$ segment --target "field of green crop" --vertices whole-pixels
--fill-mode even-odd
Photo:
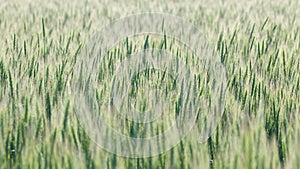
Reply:
[[[156,1],[132,0],[67,0],[63,1],[55,0],[44,1],[40,0],[0,0],[0,169],[23,168],[33,169],[38,168],[44,169],[52,168],[127,169],[138,168],[195,169],[204,168],[267,169],[280,168],[295,169],[300,168],[300,14],[300,0],[201,0],[196,2],[189,0]],[[224,67],[226,78],[223,111],[215,130],[208,133],[209,137],[203,137],[203,127],[205,116],[199,115],[190,133],[171,149],[153,157],[137,158],[126,158],[99,148],[81,123],[77,113],[78,102],[74,102],[74,91],[71,86],[90,85],[81,78],[73,80],[78,71],[78,61],[85,61],[82,52],[96,33],[115,20],[130,15],[144,12],[161,12],[181,17],[191,23],[204,35],[214,51],[214,59]],[[151,69],[140,70],[131,82],[134,87],[129,90],[131,105],[144,112],[149,107],[146,93],[149,87],[159,88],[170,106],[166,108],[164,114],[167,118],[159,121],[148,129],[146,125],[122,119],[119,114],[107,110],[105,105],[110,104],[110,91],[121,92],[122,84],[110,85],[118,72],[117,66],[129,55],[145,49],[155,48],[167,50],[177,58],[183,59],[184,64],[196,66],[193,88],[194,94],[210,100],[204,104],[211,110],[210,102],[215,102],[211,89],[211,84],[195,58],[191,50],[170,37],[149,35],[145,34],[120,40],[116,45],[107,52],[108,57],[99,63],[92,90],[86,93],[97,101],[90,104],[103,105],[96,108],[98,115],[104,118],[109,126],[129,137],[146,137],[163,133],[169,127],[180,108],[188,108],[184,105],[186,97],[181,97],[180,88],[176,88],[174,77]],[[121,143],[111,138],[107,132],[107,143],[122,147]]]

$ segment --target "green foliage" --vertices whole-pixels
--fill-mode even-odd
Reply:
[[[300,133],[299,107],[300,103],[300,29],[298,16],[300,7],[298,1],[270,0],[253,2],[233,0],[216,2],[212,0],[195,2],[158,2],[153,4],[143,1],[131,9],[127,4],[137,4],[131,0],[116,3],[109,1],[61,1],[55,0],[50,2],[36,1],[30,3],[26,1],[12,2],[0,7],[0,168],[105,168],[109,169],[142,168],[178,168],[182,169],[205,168],[300,168],[300,155],[299,151]],[[203,143],[198,143],[203,125],[198,118],[192,133],[175,147],[155,157],[135,159],[121,157],[102,150],[89,137],[82,127],[75,113],[75,106],[70,99],[70,88],[76,62],[83,47],[88,44],[88,40],[101,28],[112,20],[132,13],[149,11],[150,8],[180,16],[184,16],[200,30],[215,47],[215,57],[226,68],[227,84],[226,102],[224,112],[217,128]],[[100,86],[95,87],[95,97],[99,103],[107,102],[107,93],[110,89],[110,83],[120,61],[141,50],[154,48],[168,51],[188,64],[197,63],[193,51],[166,35],[164,22],[161,29],[165,34],[159,37],[151,34],[125,38],[109,50],[97,73],[97,81]],[[146,69],[132,79],[130,94],[131,100],[141,98],[140,111],[148,108],[146,96],[140,93],[146,93],[145,84],[160,88],[172,104],[169,109],[171,117],[177,117],[185,106],[184,90],[176,87],[182,82],[163,71],[159,72],[151,69]],[[116,129],[131,137],[151,136],[165,132],[171,125],[169,119],[147,128],[143,125],[126,120],[119,121],[122,127]],[[194,89],[201,96],[211,97],[205,80],[207,76],[199,73],[195,78]],[[110,119],[112,126],[116,125],[114,119]],[[82,86],[86,85],[84,81],[79,81]]]

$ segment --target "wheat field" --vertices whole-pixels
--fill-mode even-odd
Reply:
[[[280,168],[295,169],[300,168],[300,116],[300,52],[300,1],[294,0],[246,0],[201,0],[197,2],[186,0],[156,1],[120,0],[68,0],[64,1],[52,0],[47,1],[37,0],[8,1],[0,0],[0,169],[70,168],[124,169],[141,168],[193,169],[206,168],[267,169]],[[82,52],[96,33],[117,19],[143,12],[154,12],[165,13],[180,17],[192,24],[203,34],[211,46],[214,53],[214,59],[223,66],[226,77],[223,109],[214,130],[203,137],[201,127],[204,117],[200,115],[196,120],[191,132],[174,146],[153,156],[136,158],[119,156],[102,148],[95,142],[78,117],[78,102],[74,102],[74,85],[88,82],[81,79],[75,79],[79,61],[85,61]],[[205,74],[191,50],[170,37],[143,34],[139,36],[122,39],[107,51],[108,57],[101,62],[95,74],[96,82],[100,84],[88,93],[100,104],[110,104],[110,91],[121,92],[122,83],[117,83],[115,87],[110,85],[115,76],[126,72],[118,71],[117,66],[130,54],[152,48],[165,49],[177,58],[181,58],[185,64],[195,66],[197,74],[192,95],[200,95],[209,100],[215,99],[211,90],[212,84],[204,78]],[[108,111],[105,106],[98,108],[98,115],[105,117],[108,125],[130,137],[142,137],[156,135],[163,132],[172,125],[172,119],[190,96],[181,97],[179,88],[175,89],[178,82],[171,76],[149,69],[142,70],[131,82],[135,86],[129,91],[133,106],[137,106],[139,110],[146,111],[148,84],[162,90],[162,95],[170,102],[165,111],[167,118],[159,121],[149,129],[145,125],[124,120],[120,116]],[[110,138],[110,133],[106,133],[107,143],[122,147],[121,143]],[[212,109],[209,103],[205,102],[206,109]]]

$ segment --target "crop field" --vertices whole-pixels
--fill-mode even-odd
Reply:
[[[46,0],[0,0],[0,169],[54,169],[58,168],[75,169],[165,169],[277,169],[300,169],[300,0],[204,0],[195,1],[187,0],[155,1],[135,0]]]

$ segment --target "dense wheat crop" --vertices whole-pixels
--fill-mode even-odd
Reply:
[[[0,0],[0,168],[98,168],[102,169],[163,168],[197,169],[206,168],[300,168],[300,116],[300,2],[296,0],[252,0],[248,1],[238,0],[218,1],[220,0],[180,1],[174,0],[170,1],[156,0],[152,2],[148,1],[128,0],[121,1],[115,0],[68,0],[64,1],[54,0],[47,1],[37,0],[10,1]],[[204,116],[199,115],[190,133],[171,149],[153,157],[137,158],[127,158],[105,151],[96,144],[82,126],[76,113],[77,109],[72,88],[75,81],[80,85],[83,81],[74,80],[76,64],[83,57],[82,52],[95,33],[116,19],[130,15],[144,12],[161,12],[179,16],[194,25],[206,38],[212,47],[215,59],[224,67],[226,78],[223,111],[215,130],[209,132],[209,137],[203,137],[201,132]],[[98,104],[110,104],[110,91],[120,92],[123,86],[119,82],[114,86],[110,85],[118,71],[117,66],[130,54],[155,48],[167,50],[176,58],[180,58],[185,64],[194,66],[197,76],[193,77],[193,94],[185,93],[184,97],[180,94],[181,88],[176,88],[176,84],[184,83],[161,70],[149,69],[138,69],[139,74],[130,80],[133,87],[128,91],[132,105],[144,112],[147,108],[147,87],[160,89],[170,106],[165,109],[166,120],[160,120],[153,126],[147,127],[142,124],[124,120],[116,114],[106,113],[106,106],[97,108],[99,115],[105,117],[108,124],[112,127],[119,125],[115,130],[131,137],[145,137],[162,133],[172,125],[172,120],[181,107],[187,107],[185,99],[194,94],[215,102],[219,100],[212,95],[210,90],[213,86],[205,76],[205,70],[200,66],[189,48],[170,37],[146,34],[122,39],[106,52],[108,56],[100,63],[95,76],[98,85],[89,93],[96,98]],[[106,133],[108,142],[112,144],[110,133]]]

